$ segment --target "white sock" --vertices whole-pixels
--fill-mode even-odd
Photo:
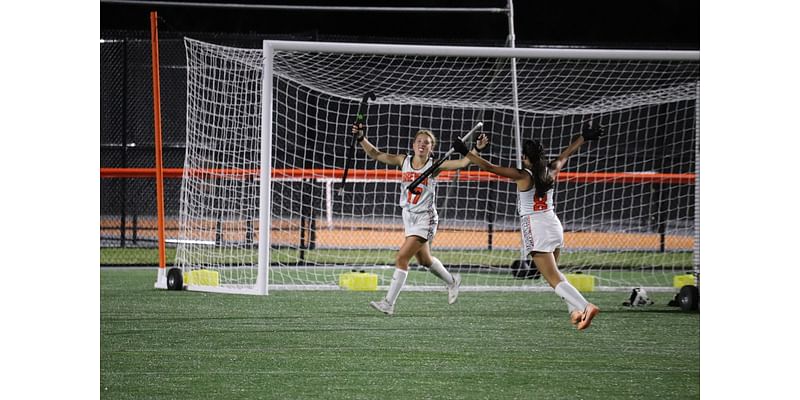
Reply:
[[[454,280],[452,276],[443,265],[439,259],[435,257],[431,257],[432,259],[432,263],[429,267],[430,271],[436,276],[442,280],[449,285],[454,283]]]
[[[386,295],[386,299],[389,304],[394,305],[399,294],[406,280],[407,275],[407,271],[396,268],[394,271],[392,280],[389,288]]]
[[[578,310],[578,309],[568,302],[567,301],[568,308],[568,312],[571,314],[573,311]],[[561,281],[568,282],[566,276],[565,278],[564,274],[559,271],[558,273],[561,279]]]
[[[585,299],[575,287],[570,284],[566,279],[557,285],[554,289],[557,295],[567,302],[569,306],[581,311],[585,309],[588,303]]]

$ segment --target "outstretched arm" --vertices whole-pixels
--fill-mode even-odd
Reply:
[[[582,129],[582,133],[573,138],[570,144],[561,152],[557,158],[550,163],[551,169],[551,174],[555,175],[561,170],[566,163],[568,158],[573,154],[587,141],[596,140],[605,133],[603,127],[588,121]]]
[[[401,166],[404,158],[404,155],[399,155],[384,153],[379,150],[366,139],[365,131],[366,127],[360,123],[358,124],[354,124],[352,128],[352,132],[356,139],[369,157],[377,161],[388,165],[397,166]]]
[[[482,169],[500,176],[514,180],[518,188],[526,188],[530,186],[530,182],[531,176],[523,170],[512,168],[497,166],[484,159],[478,154],[475,152],[468,152],[465,144],[458,138],[454,139],[453,148],[473,163],[477,165]]]
[[[495,165],[486,160],[476,153],[470,152],[465,157],[482,169],[500,176],[508,178],[517,181],[528,179],[528,174],[521,170],[515,168],[503,167]]]
[[[566,163],[567,159],[579,149],[579,148],[585,141],[582,135],[576,135],[573,139],[569,145],[561,152],[557,158],[550,163],[552,173],[558,173],[561,169]]]
[[[465,157],[460,158],[462,159],[454,160],[450,160],[444,161],[438,169],[441,170],[454,170],[464,168],[468,166],[471,162],[469,158]],[[478,154],[485,149],[489,142],[489,139],[486,133],[481,133],[478,137],[475,146],[471,151],[471,153]]]

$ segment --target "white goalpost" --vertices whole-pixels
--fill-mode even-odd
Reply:
[[[352,166],[347,166],[352,138],[350,128],[368,91],[377,97],[363,108],[368,139],[381,151],[393,154],[409,154],[415,131],[428,128],[437,137],[434,158],[445,155],[452,142],[480,122],[492,140],[483,157],[498,165],[516,167],[521,154],[514,130],[520,131],[521,140],[539,139],[552,159],[566,146],[586,119],[600,120],[609,132],[600,140],[585,146],[571,158],[556,182],[556,212],[565,227],[565,243],[559,262],[564,273],[595,290],[629,290],[633,287],[673,291],[675,278],[699,273],[699,52],[565,49],[537,49],[265,41],[262,49],[231,48],[187,39],[187,146],[181,192],[180,223],[176,262],[188,290],[262,294],[279,289],[313,290],[339,289],[344,276],[374,278],[366,289],[384,289],[391,279],[395,254],[404,238],[399,204],[401,171],[370,160],[357,145]],[[462,290],[549,290],[533,266],[520,263],[520,239],[515,184],[472,167],[439,174],[436,204],[441,223],[430,248],[449,270],[462,274]],[[445,290],[440,280],[413,261],[404,290]]]

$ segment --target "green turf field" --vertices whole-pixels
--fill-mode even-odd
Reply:
[[[456,304],[448,307],[445,292],[402,292],[394,317],[387,317],[369,308],[368,301],[382,297],[383,292],[273,292],[268,296],[229,295],[153,290],[156,269],[101,269],[101,335],[100,386],[101,399],[235,399],[258,398],[293,399],[305,398],[338,399],[627,399],[675,399],[700,398],[700,316],[696,313],[684,313],[666,305],[673,294],[651,293],[655,305],[635,311],[621,306],[625,293],[587,293],[587,298],[603,310],[589,330],[578,333],[569,323],[564,305],[553,293],[463,293]]]

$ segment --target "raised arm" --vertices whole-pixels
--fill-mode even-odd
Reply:
[[[401,166],[404,159],[404,155],[399,155],[384,153],[379,150],[366,139],[365,131],[367,127],[360,123],[358,124],[354,124],[352,128],[352,132],[356,137],[356,139],[369,157],[377,161],[388,165],[397,166]]]
[[[561,152],[557,158],[550,163],[551,173],[554,176],[561,170],[566,163],[568,158],[573,154],[587,141],[596,140],[605,133],[604,128],[591,122],[588,122],[583,125],[582,133],[574,137],[570,144]]]
[[[468,166],[471,162],[469,158],[465,157],[460,158],[462,159],[454,160],[448,160],[443,162],[439,168],[439,170],[454,170],[464,168]],[[485,133],[481,133],[478,137],[475,146],[471,151],[473,153],[477,155],[478,154],[485,149],[489,142],[489,138]]]
[[[518,185],[523,186],[528,184],[529,175],[522,170],[514,168],[503,167],[495,165],[483,158],[475,151],[470,152],[459,138],[456,138],[453,143],[453,147],[468,160],[482,169],[500,176],[508,178],[516,181]]]

